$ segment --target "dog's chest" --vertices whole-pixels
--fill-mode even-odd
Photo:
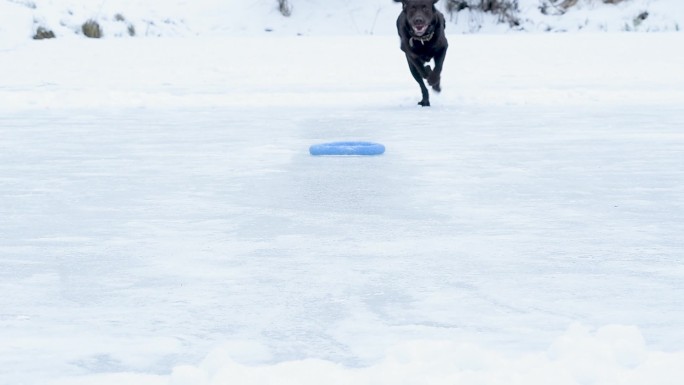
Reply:
[[[424,61],[428,61],[432,59],[435,55],[434,38],[426,41],[424,40],[411,39],[409,43],[409,47],[410,51]]]

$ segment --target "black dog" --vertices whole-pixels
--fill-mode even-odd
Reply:
[[[422,106],[430,106],[428,90],[424,83],[423,79],[427,79],[428,84],[437,92],[441,91],[440,81],[443,64],[446,55],[448,44],[445,33],[445,20],[443,14],[434,7],[438,0],[393,0],[403,4],[403,9],[397,20],[397,27],[401,42],[401,50],[405,52],[411,73],[420,86],[422,94],[422,99],[418,104]],[[434,70],[426,63],[434,59]]]

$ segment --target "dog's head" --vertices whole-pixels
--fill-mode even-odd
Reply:
[[[408,23],[412,30],[414,35],[419,37],[424,35],[428,29],[429,25],[434,21],[436,10],[435,5],[438,0],[401,0],[403,6],[403,10],[406,15]]]

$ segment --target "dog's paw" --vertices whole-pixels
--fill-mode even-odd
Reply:
[[[429,100],[425,99],[424,99],[419,102],[418,101],[418,106],[419,105],[423,107],[429,107],[430,105],[430,104]]]
[[[427,79],[428,83],[435,91],[439,92],[441,91],[440,82],[441,79],[439,74],[435,72],[431,72]]]
[[[433,73],[433,71],[430,65],[425,65],[424,68],[424,72],[423,77],[424,79],[428,79]]]

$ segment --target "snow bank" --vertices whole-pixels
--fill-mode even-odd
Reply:
[[[393,384],[469,384],[510,385],[514,384],[537,385],[560,384],[564,385],[579,384],[679,384],[684,376],[684,353],[648,352],[638,328],[622,326],[609,326],[593,331],[576,324],[555,341],[546,352],[530,353],[512,356],[476,345],[447,341],[411,341],[393,347],[382,361],[370,367],[353,369],[318,360],[288,362],[267,366],[253,366],[237,364],[228,349],[216,349],[198,366],[184,366],[175,368],[170,381],[171,385],[238,384],[302,384],[366,384],[370,385]]]
[[[239,1],[197,0],[190,5],[182,0],[154,0],[142,2],[131,0],[110,0],[89,2],[76,0],[0,0],[0,41],[26,39],[33,37],[39,27],[53,31],[56,37],[83,36],[82,25],[89,20],[95,20],[103,27],[104,37],[219,35],[223,36],[277,34],[288,35],[316,35],[395,34],[394,22],[401,6],[389,0],[337,0],[315,1],[291,0],[292,12],[290,17],[285,17],[279,13],[276,0]],[[684,23],[684,4],[677,0],[627,0],[616,5],[589,0],[582,0],[565,12],[553,7],[542,12],[540,0],[520,0],[515,15],[518,24],[512,26],[498,16],[467,9],[447,15],[452,33],[501,32],[512,30],[539,31],[679,31]],[[441,1],[438,6],[446,10],[446,1]]]
[[[679,31],[684,27],[684,2],[677,0],[627,0],[614,4],[605,4],[601,1],[591,0],[579,0],[575,6],[569,8],[564,12],[557,8],[549,8],[545,14],[539,9],[539,0],[520,0],[519,4],[521,29],[531,31],[572,32],[576,31],[593,32],[614,32],[629,31],[652,32]]]
[[[684,377],[684,352],[663,352],[649,350],[639,329],[631,326],[611,325],[594,330],[576,323],[553,342],[546,351],[531,352],[514,355],[471,343],[421,340],[405,342],[392,347],[383,359],[370,366],[355,368],[346,367],[332,362],[313,359],[267,364],[244,363],[255,357],[267,357],[264,347],[249,343],[227,344],[214,350],[198,365],[184,365],[175,367],[170,375],[105,374],[57,381],[53,385],[108,384],[134,383],[138,385],[216,385],[224,384],[257,385],[279,384],[314,385],[356,384],[381,385],[419,384],[424,383],[436,385],[470,384],[503,385],[582,385],[586,384],[605,385],[644,385],[648,384],[679,385]]]
[[[131,0],[116,0],[93,2],[74,0],[0,0],[0,16],[14,21],[1,31],[0,39],[10,34],[17,38],[30,38],[40,26],[54,32],[57,37],[83,36],[82,25],[89,20],[96,20],[103,28],[105,37],[124,37],[191,36],[195,35],[220,36],[267,34],[301,35],[306,34],[373,34],[379,32],[388,33],[394,31],[394,21],[401,6],[389,0],[302,2],[294,1],[292,17],[281,16],[275,0],[240,1],[196,0],[189,6],[186,1],[176,0],[165,1],[155,0],[142,2]]]

